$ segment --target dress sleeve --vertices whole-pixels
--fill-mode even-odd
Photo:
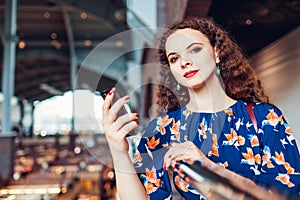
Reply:
[[[166,150],[160,143],[160,136],[159,138],[160,133],[156,129],[156,120],[149,123],[140,141],[133,159],[134,166],[139,177],[146,190],[148,195],[149,195],[149,199],[171,199],[171,190],[169,177],[167,171],[163,171],[163,158],[165,154]]]
[[[300,188],[300,158],[297,143],[289,126],[283,116],[281,111],[275,106],[270,104],[266,104],[261,106],[257,106],[254,110],[257,117],[258,115],[258,137],[260,138],[261,160],[261,173],[252,178],[254,178],[262,183],[266,183],[272,187],[274,187],[290,195],[299,194]]]

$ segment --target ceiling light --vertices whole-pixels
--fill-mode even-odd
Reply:
[[[46,11],[47,12],[44,12],[43,16],[45,16],[43,17],[47,19],[50,18],[51,15],[50,12]]]
[[[115,19],[118,21],[124,21],[125,19],[125,13],[124,9],[117,9],[119,10],[115,10],[113,14]]]
[[[80,15],[81,19],[86,19],[88,15],[87,14],[86,12],[82,12]]]
[[[53,38],[53,40],[57,39],[57,34],[56,33],[52,33],[50,36],[52,40]]]
[[[51,43],[56,49],[60,49],[62,47],[61,43],[56,40],[52,40]]]
[[[246,26],[247,25],[251,25],[252,24],[252,20],[248,19],[245,21]]]
[[[87,46],[91,46],[92,44],[91,40],[88,40],[88,39],[84,41],[84,45]]]
[[[25,41],[21,40],[20,42],[19,40],[18,46],[20,49],[24,49],[26,45]]]

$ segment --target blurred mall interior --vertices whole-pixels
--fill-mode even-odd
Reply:
[[[91,200],[116,199],[114,172],[108,147],[103,133],[101,124],[103,99],[99,96],[99,92],[116,86],[121,95],[130,94],[130,106],[133,111],[140,113],[139,134],[151,118],[155,117],[157,108],[155,95],[159,66],[156,59],[157,37],[176,21],[192,16],[205,16],[212,17],[226,29],[243,49],[250,60],[272,101],[282,110],[294,133],[295,139],[300,140],[299,106],[300,92],[300,0],[230,0],[224,1],[210,0],[28,0],[0,0],[0,80],[1,89],[0,98],[0,199],[36,200],[65,199]],[[131,145],[130,154],[134,153],[137,141],[135,137],[128,138]]]

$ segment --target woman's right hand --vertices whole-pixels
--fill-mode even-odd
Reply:
[[[126,135],[133,129],[138,127],[138,122],[134,121],[138,119],[139,115],[136,113],[131,113],[125,114],[119,117],[117,114],[122,107],[129,101],[130,97],[126,96],[117,100],[113,105],[112,101],[114,94],[115,89],[113,88],[108,94],[105,99],[103,106],[103,116],[102,121],[103,129],[111,151],[112,155],[119,154],[124,154],[124,153],[128,154],[129,145],[126,139]]]

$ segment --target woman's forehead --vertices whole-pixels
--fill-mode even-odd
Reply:
[[[180,48],[185,48],[185,45],[190,45],[190,44],[195,42],[205,44],[209,43],[209,41],[207,37],[203,34],[200,31],[189,28],[185,28],[187,29],[179,29],[174,32],[167,38],[166,43],[166,48],[167,52],[169,49],[171,52],[172,48],[174,50]]]

